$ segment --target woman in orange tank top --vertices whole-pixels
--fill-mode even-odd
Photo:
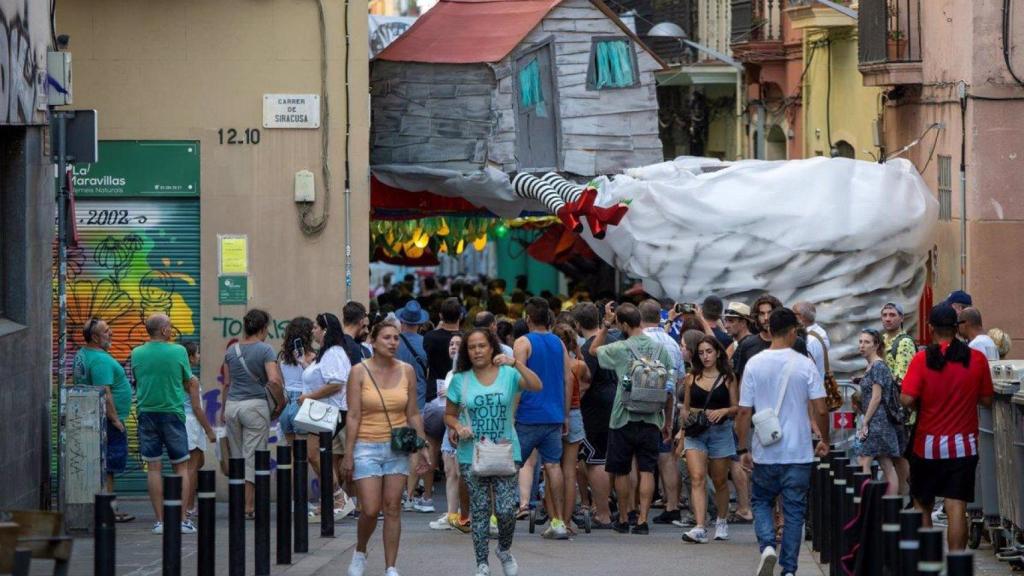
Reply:
[[[410,454],[391,450],[391,429],[407,426],[413,428],[421,441],[416,474],[422,474],[430,470],[430,455],[416,398],[416,376],[412,366],[395,358],[400,339],[398,324],[385,320],[372,327],[370,336],[374,352],[373,356],[354,367],[347,385],[348,412],[346,427],[346,448],[341,470],[355,481],[361,512],[358,522],[357,545],[348,572],[349,576],[361,576],[365,571],[367,545],[376,528],[378,514],[383,508],[384,514],[383,534],[386,576],[398,576],[396,566],[401,528],[401,498],[409,471]]]

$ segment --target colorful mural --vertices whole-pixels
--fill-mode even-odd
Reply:
[[[79,235],[78,245],[68,249],[67,287],[68,329],[66,367],[70,384],[71,368],[75,354],[82,343],[82,328],[90,317],[101,318],[109,324],[113,332],[111,354],[130,372],[129,358],[132,348],[148,340],[144,325],[146,316],[159,312],[170,316],[176,339],[198,339],[200,295],[199,198],[185,199],[94,199],[78,201],[75,214]],[[137,446],[135,410],[126,424],[129,430],[129,472],[118,485],[127,491],[145,488]],[[58,299],[54,297],[54,368],[56,372],[56,324]],[[207,391],[207,398],[220,391]]]

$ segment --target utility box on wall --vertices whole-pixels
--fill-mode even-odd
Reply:
[[[89,531],[93,529],[94,516],[93,511],[95,494],[101,491],[103,484],[105,432],[105,388],[92,386],[75,386],[67,389],[61,431],[63,438],[61,459],[61,492],[60,505],[65,514],[66,529],[70,531]]]

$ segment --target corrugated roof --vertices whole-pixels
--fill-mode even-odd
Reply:
[[[379,54],[376,59],[401,62],[464,64],[473,63],[496,63],[506,57],[562,0],[442,0],[422,16],[400,37]],[[622,23],[618,16],[600,0],[591,0],[592,4],[600,10],[640,47],[648,52],[664,67],[665,63]]]
[[[381,60],[405,62],[443,63],[473,63],[498,62],[510,53],[519,43],[561,0],[442,0],[417,20],[413,26],[376,57]]]

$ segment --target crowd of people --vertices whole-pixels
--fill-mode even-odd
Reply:
[[[294,421],[304,402],[314,400],[334,406],[339,414],[332,450],[335,510],[311,510],[310,514],[357,515],[358,541],[347,574],[364,574],[367,545],[382,517],[386,575],[396,576],[402,510],[434,513],[434,475],[443,473],[447,508],[429,527],[472,534],[477,576],[489,575],[489,539],[497,539],[496,555],[506,576],[519,569],[511,550],[517,521],[532,517],[543,526],[543,538],[568,540],[588,521],[593,529],[633,535],[649,535],[652,523],[682,527],[681,540],[694,545],[729,539],[729,524],[752,523],[760,548],[757,575],[796,574],[812,463],[831,449],[829,404],[835,381],[829,366],[830,339],[810,301],[786,305],[767,293],[750,304],[710,295],[700,303],[657,300],[644,295],[592,299],[581,287],[570,298],[530,294],[520,285],[508,295],[505,282],[426,278],[419,284],[409,277],[374,289],[369,307],[349,301],[338,316],[329,312],[290,320],[278,350],[266,342],[270,317],[264,310],[249,310],[244,319],[244,337],[225,351],[223,419],[232,456],[246,458],[246,514],[252,514],[253,452],[265,448],[275,419],[288,442],[305,433]],[[991,404],[992,384],[987,362],[1007,355],[1009,338],[995,330],[990,338],[969,295],[958,290],[926,317],[935,338],[920,347],[903,328],[904,308],[895,301],[879,310],[879,326],[857,334],[864,370],[851,401],[861,421],[852,450],[867,472],[875,461],[892,494],[902,494],[925,513],[925,523],[944,519],[951,551],[966,546],[966,503],[973,500],[978,454],[978,407]],[[206,443],[217,440],[201,404],[196,343],[173,344],[170,319],[158,313],[145,322],[151,340],[131,353],[131,371],[136,388],[140,449],[148,465],[150,495],[161,533],[160,459],[165,451],[176,473],[183,475],[186,510],[194,503],[195,477]],[[92,319],[84,327],[85,344],[75,361],[76,382],[109,387],[107,465],[109,478],[124,470],[124,423],[133,394],[122,367],[109,356],[110,331],[101,319]],[[320,474],[317,435],[307,439],[313,474]],[[181,532],[195,531],[190,515],[182,523]]]

